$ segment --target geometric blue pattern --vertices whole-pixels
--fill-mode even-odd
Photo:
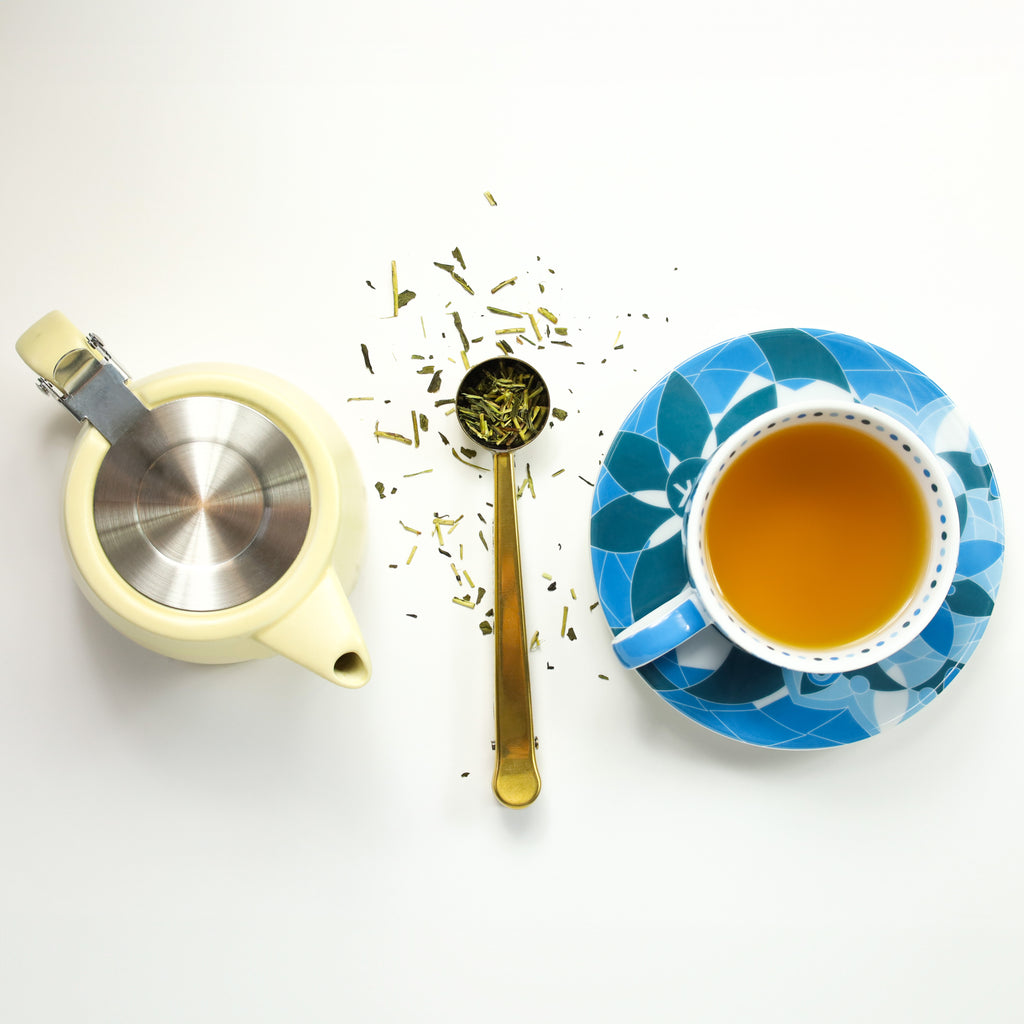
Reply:
[[[600,603],[613,635],[658,606],[689,583],[679,497],[721,440],[763,412],[805,400],[852,399],[877,408],[908,425],[942,461],[956,500],[961,540],[954,585],[929,626],[905,648],[874,665],[844,674],[813,675],[773,666],[732,645],[714,628],[637,671],[650,687],[689,718],[724,736],[760,746],[799,749],[823,748],[858,741],[905,721],[941,693],[964,667],[986,629],[999,588],[1005,539],[1003,509],[996,480],[984,450],[948,395],[918,369],[892,353],[853,337],[828,331],[787,329],[746,334],[692,356],[658,382],[629,413],[612,443],[596,480],[591,519],[591,558]]]

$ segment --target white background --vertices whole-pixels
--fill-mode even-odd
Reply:
[[[2,534],[6,652],[0,703],[0,1016],[11,1022],[546,1020],[1015,1021],[1024,999],[1019,647],[1020,406],[1022,18],[1014,0],[634,2],[630,4],[414,2],[9,0],[0,7],[0,325],[4,416]],[[739,333],[788,325],[847,331],[902,354],[952,393],[989,451],[1006,499],[1009,552],[996,614],[976,655],[942,699],[889,734],[838,750],[798,754],[751,749],[691,724],[613,661],[588,562],[590,487],[613,432],[648,387],[686,356]],[[273,370],[304,388],[334,415],[355,447],[368,487],[370,527],[364,572],[351,598],[375,662],[367,687],[346,692],[280,659],[216,668],[169,661],[133,645],[102,622],[73,587],[57,524],[64,462],[77,425],[38,394],[12,346],[22,329],[53,307],[98,333],[136,376],[201,359],[229,360]],[[461,590],[427,533],[434,512],[467,517],[448,544],[478,585],[489,586],[489,559],[476,535],[491,483],[451,458],[436,433],[458,434],[433,403],[459,376],[452,308],[482,334],[504,324],[480,317],[487,302],[546,303],[574,346],[535,353],[567,417],[525,453],[538,493],[519,502],[529,625],[542,639],[531,659],[543,794],[527,811],[503,810],[490,794],[492,649],[473,612],[450,602]],[[419,450],[372,438],[374,425],[408,433],[411,408],[432,416]],[[436,268],[457,245],[466,258],[473,299]],[[441,393],[428,396],[412,353],[446,366]],[[415,299],[391,320],[390,261]],[[579,639],[560,637],[563,605]]]

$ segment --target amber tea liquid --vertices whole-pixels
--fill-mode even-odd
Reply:
[[[858,430],[833,423],[810,422],[779,428],[734,458],[718,482],[709,502],[705,527],[706,554],[710,572],[726,602],[748,626],[784,647],[825,649],[845,646],[885,625],[907,604],[925,570],[928,550],[927,515],[924,500],[909,470],[885,444]]]

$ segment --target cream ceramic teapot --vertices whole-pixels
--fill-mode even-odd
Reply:
[[[137,381],[129,378],[94,335],[84,335],[61,313],[52,311],[27,330],[17,342],[17,352],[39,376],[39,384],[84,423],[68,458],[62,520],[66,547],[76,580],[93,607],[122,634],[161,654],[193,662],[227,663],[282,654],[332,682],[358,688],[370,678],[370,660],[346,594],[358,577],[366,530],[365,491],[352,450],[334,421],[304,393],[273,375],[224,363],[178,367]]]

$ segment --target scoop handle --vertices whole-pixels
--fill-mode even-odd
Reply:
[[[497,452],[493,458],[495,523],[494,529],[495,585],[495,692],[496,760],[492,786],[497,799],[507,807],[524,807],[533,802],[540,792],[541,782],[536,760],[520,559],[514,460],[511,452]]]

